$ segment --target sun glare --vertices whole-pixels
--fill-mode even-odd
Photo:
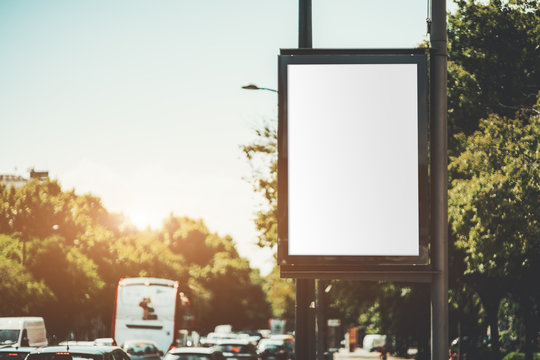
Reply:
[[[158,229],[161,225],[161,219],[156,216],[152,214],[147,214],[149,213],[134,211],[136,212],[128,212],[127,215],[131,221],[139,230],[143,230],[149,227],[153,229]]]

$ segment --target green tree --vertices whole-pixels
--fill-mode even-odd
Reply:
[[[270,273],[265,278],[263,288],[266,295],[266,298],[270,305],[272,310],[272,315],[274,318],[285,319],[290,326],[294,323],[295,315],[294,311],[295,301],[295,284],[294,279],[286,278],[281,278],[279,267],[275,266]]]
[[[43,281],[37,281],[31,273],[20,264],[20,259],[21,255],[17,240],[5,235],[0,235],[0,292],[2,295],[2,300],[0,303],[0,316],[18,316],[25,315],[30,316],[43,313],[43,301],[52,300],[54,295]]]
[[[479,120],[493,113],[513,118],[516,111],[524,108],[532,112],[540,86],[540,50],[537,46],[540,42],[540,3],[536,0],[512,0],[508,1],[494,0],[483,2],[472,0],[457,0],[458,10],[448,18],[449,63],[448,67],[449,113],[449,122],[451,133],[463,132],[470,134],[477,129]]]
[[[540,38],[540,8],[537,0],[482,1],[468,0],[458,0],[458,11],[448,17],[449,64],[448,69],[449,151],[451,156],[458,158],[465,154],[473,138],[466,138],[479,129],[480,120],[496,114],[502,122],[518,117],[526,124],[539,111],[534,107],[540,88],[540,49],[538,45]],[[450,233],[450,287],[451,333],[458,335],[457,327],[459,323],[460,333],[473,337],[474,332],[478,334],[485,318],[492,331],[492,348],[498,349],[498,317],[501,301],[506,297],[513,286],[523,286],[509,275],[487,271],[471,271],[470,266],[476,255],[482,249],[470,248],[462,240],[463,233],[456,234],[453,227]],[[458,181],[474,176],[470,169],[464,168],[458,172],[456,166],[450,164],[450,188]],[[468,217],[468,227],[483,226],[477,217]],[[456,203],[450,203],[451,224],[455,226]],[[492,199],[490,206],[505,206],[503,198]],[[461,207],[476,206],[479,204],[466,204],[468,200],[463,199]],[[459,190],[450,190],[451,196],[458,196]],[[494,241],[509,241],[500,239]]]
[[[88,319],[92,318],[96,311],[95,298],[98,292],[104,285],[97,272],[97,268],[94,262],[83,254],[75,247],[68,245],[61,236],[51,236],[44,239],[33,238],[29,243],[27,268],[37,280],[44,282],[54,295],[54,299],[46,303],[44,314],[49,330],[61,338],[65,337],[69,331],[79,332],[84,330]]]
[[[270,309],[267,303],[261,286],[253,284],[251,270],[246,260],[238,258],[234,259],[223,253],[217,253],[211,264],[201,269],[198,278],[200,283],[210,291],[210,299],[205,305],[205,309],[201,314],[201,329],[210,330],[217,324],[230,324],[236,329],[259,328],[265,325],[270,315]]]
[[[275,248],[277,244],[277,219],[278,215],[277,204],[277,128],[274,121],[266,121],[260,129],[255,130],[256,139],[252,142],[241,147],[244,154],[252,167],[252,176],[250,180],[254,191],[260,196],[261,202],[254,221],[258,236],[258,246],[263,247]],[[291,327],[294,323],[295,285],[292,279],[280,279],[279,268],[277,264],[265,280],[265,291],[272,308],[272,316],[279,318],[284,318]]]
[[[143,276],[168,278],[180,281],[181,290],[190,296],[206,322],[201,325],[205,329],[212,329],[218,321],[229,322],[238,327],[256,327],[265,323],[269,315],[269,307],[264,297],[261,279],[238,254],[233,239],[229,236],[222,237],[209,231],[203,221],[171,216],[165,220],[163,229],[137,231],[124,215],[109,213],[102,205],[100,199],[90,194],[77,195],[74,190],[64,192],[56,180],[41,181],[33,180],[19,188],[0,186],[0,274],[3,280],[0,289],[10,292],[0,307],[4,314],[43,314],[51,333],[61,339],[73,332],[77,337],[106,336],[109,329],[117,282],[120,278]],[[101,332],[95,330],[96,324],[101,328]]]
[[[452,174],[452,188],[449,193],[449,213],[452,229],[457,237],[456,247],[465,250],[466,275],[475,286],[485,307],[492,333],[492,347],[495,352],[499,350],[498,327],[498,314],[500,301],[510,291],[528,315],[523,318],[528,329],[534,333],[534,325],[529,323],[538,316],[538,308],[533,306],[540,301],[538,287],[531,286],[540,270],[540,228],[538,224],[540,217],[540,185],[539,156],[540,124],[538,115],[531,116],[527,125],[520,120],[511,120],[494,114],[480,122],[480,129],[467,138],[464,134],[458,137],[465,149],[459,156],[451,158],[449,167]]]
[[[256,228],[259,233],[258,238],[258,244],[262,247],[274,247],[277,243],[277,140],[277,128],[275,123],[271,122],[267,122],[262,128],[256,130],[256,139],[251,143],[241,147],[246,157],[252,166],[253,174],[251,181],[254,191],[262,196],[263,201],[260,206],[260,210],[256,212],[255,224]]]
[[[176,217],[172,213],[168,218],[163,221],[163,229],[164,243],[168,245],[172,252],[182,255],[187,263],[203,266],[211,261],[214,253],[225,250],[225,243],[222,243],[215,234],[210,234],[210,232],[202,220],[194,220],[187,217]]]
[[[172,213],[163,223],[163,227],[160,238],[173,254],[181,256],[189,270],[188,282],[190,286],[185,290],[187,295],[192,299],[192,305],[198,317],[197,329],[204,332],[211,331],[217,324],[231,324],[237,329],[250,328],[262,326],[266,323],[270,313],[269,306],[265,298],[261,282],[250,267],[248,261],[239,255],[233,240],[230,236],[222,236],[210,232],[202,220],[195,220],[185,217],[176,217]]]

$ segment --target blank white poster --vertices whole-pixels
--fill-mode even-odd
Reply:
[[[289,64],[287,76],[288,128],[288,225],[289,255],[350,256],[415,256],[419,254],[418,163],[418,111],[417,64]]]

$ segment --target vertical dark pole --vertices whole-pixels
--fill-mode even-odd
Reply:
[[[315,282],[311,279],[296,279],[296,301],[295,316],[296,314],[295,335],[296,347],[295,351],[297,360],[313,360],[315,357],[315,334],[314,309],[310,309],[310,305],[315,298]],[[299,48],[312,48],[312,43],[311,0],[299,0]]]
[[[316,357],[317,360],[324,360],[325,358],[324,354],[326,350],[326,295],[325,293],[326,281],[320,280],[320,278],[317,282],[316,301],[316,333],[317,337],[316,342],[317,346],[316,347],[317,352]]]
[[[295,338],[295,354],[297,360],[313,360],[315,357],[315,337],[314,310],[311,305],[315,298],[315,293],[314,280],[310,279],[296,279],[296,302],[295,309],[296,321]]]
[[[299,48],[312,48],[312,11],[311,0],[299,0]]]
[[[431,133],[431,183],[432,205],[432,262],[434,269],[439,272],[434,275],[431,290],[431,336],[432,340],[431,353],[432,360],[443,360],[448,358],[448,219],[447,176],[447,44],[446,21],[446,0],[432,0],[431,59]]]

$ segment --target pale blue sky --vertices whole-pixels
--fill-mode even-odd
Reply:
[[[241,252],[266,274],[273,265],[270,251],[257,250],[253,217],[260,201],[243,178],[250,177],[250,169],[239,148],[253,139],[253,130],[265,119],[276,119],[278,99],[274,93],[242,90],[241,86],[249,82],[271,88],[277,88],[277,57],[280,48],[297,48],[298,0],[57,0],[0,0],[0,173],[28,175],[25,169],[48,170],[67,190],[73,188],[80,194],[90,192],[101,197],[108,210],[127,213],[138,223],[157,225],[170,213],[203,219],[212,231],[233,236]],[[363,0],[313,0],[313,46],[322,48],[413,47],[425,40],[426,0],[367,1]]]

